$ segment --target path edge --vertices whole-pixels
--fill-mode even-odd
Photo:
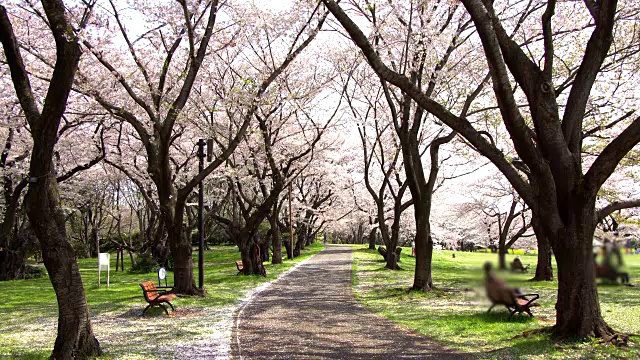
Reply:
[[[296,270],[301,266],[309,261],[319,254],[327,250],[328,245],[325,245],[324,249],[320,251],[308,258],[296,264],[291,268],[284,272],[278,275],[276,279],[262,284],[250,290],[243,299],[239,301],[233,315],[233,320],[230,349],[230,359],[243,359],[240,349],[239,338],[238,336],[239,332],[239,320],[245,307],[258,295],[262,292],[270,288],[272,285]]]

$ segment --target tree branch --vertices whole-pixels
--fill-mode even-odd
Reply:
[[[597,210],[596,216],[597,218],[597,222],[601,222],[605,218],[614,212],[619,210],[637,207],[640,207],[640,199],[632,199],[634,200],[618,201],[614,202],[606,206],[601,209]]]
[[[607,145],[593,163],[587,172],[584,177],[584,185],[586,190],[596,192],[613,172],[623,157],[640,142],[640,117],[637,117],[622,133]]]

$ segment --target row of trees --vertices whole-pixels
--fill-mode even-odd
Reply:
[[[137,218],[142,247],[148,247],[159,260],[172,255],[176,291],[183,294],[198,294],[193,275],[187,201],[193,201],[193,188],[214,172],[206,181],[212,192],[209,214],[240,248],[246,273],[264,273],[255,234],[265,218],[279,224],[285,189],[296,187],[299,207],[298,228],[302,235],[296,247],[300,248],[323,226],[317,216],[334,195],[322,186],[323,174],[311,165],[313,160],[332,144],[321,140],[326,130],[341,119],[334,107],[324,107],[321,89],[332,84],[334,76],[329,68],[321,73],[322,61],[317,63],[317,70],[298,76],[301,64],[297,59],[319,34],[328,12],[319,5],[296,4],[296,11],[276,14],[261,11],[253,5],[233,5],[218,1],[141,4],[125,8],[118,1],[65,3],[61,1],[15,2],[10,11],[0,6],[4,60],[11,74],[1,78],[16,94],[5,93],[7,110],[9,132],[23,131],[32,141],[22,139],[24,156],[5,163],[7,169],[30,155],[28,175],[13,191],[16,207],[25,186],[28,190],[24,201],[31,227],[40,242],[44,263],[51,277],[59,304],[59,328],[52,358],[88,357],[101,353],[92,329],[79,271],[66,233],[67,215],[60,204],[57,176],[65,164],[80,163],[87,154],[79,144],[91,144],[98,137],[100,160],[82,163],[84,171],[104,159],[100,166],[91,170],[92,176],[107,177],[116,169],[124,176],[103,189],[95,187],[84,194],[77,190],[82,237],[98,251],[100,228],[115,226],[121,234],[123,207],[136,212],[127,219]],[[213,160],[199,173],[194,165],[196,138],[213,138]],[[129,239],[114,237],[113,243],[140,252]],[[5,174],[21,181],[26,174],[17,166]],[[280,237],[274,234],[277,261],[282,261],[279,252]],[[55,52],[47,45],[56,42]],[[315,115],[328,110],[327,116]]]
[[[611,63],[620,64],[617,89],[624,88],[626,77],[634,77],[632,69],[622,65],[637,53],[637,34],[630,32],[623,20],[637,19],[633,4],[622,4],[620,12],[617,1],[584,1],[584,8],[554,2],[528,2],[525,7],[479,0],[463,0],[461,6],[447,2],[390,3],[387,8],[379,4],[352,2],[348,4],[373,22],[372,33],[368,38],[342,7],[332,0],[322,0],[366,58],[384,86],[394,85],[401,93],[394,98],[415,101],[415,106],[405,103],[405,114],[415,109],[414,123],[394,122],[402,147],[403,161],[415,209],[417,262],[414,288],[426,289],[431,286],[431,253],[433,246],[429,226],[430,191],[428,182],[421,175],[420,153],[415,150],[423,113],[448,126],[475,150],[494,164],[505,177],[531,212],[533,226],[541,249],[547,241],[553,249],[558,266],[558,296],[555,332],[558,337],[585,336],[610,337],[614,332],[601,317],[593,273],[592,241],[596,224],[613,211],[638,205],[638,200],[617,202],[600,209],[595,208],[598,193],[617,166],[640,141],[640,119],[622,115],[610,123],[590,111],[617,113],[620,109],[610,104],[595,104],[594,98],[602,96],[605,90],[594,88],[598,75],[612,79],[602,73],[612,67]],[[451,48],[468,38],[483,54],[463,47],[463,54],[455,58],[463,61],[478,53],[486,59],[484,64],[493,88],[484,103],[497,109],[510,139],[495,139],[475,117],[468,113],[469,101],[478,96],[485,78],[484,71],[475,71],[476,79],[481,79],[476,87],[466,87],[464,99],[453,106],[449,100],[454,97],[448,90],[442,98],[428,89],[429,78],[439,78]],[[602,144],[602,150],[595,154],[583,154],[591,134],[615,127],[619,133],[610,135]],[[405,30],[400,38],[385,41],[387,26],[376,26],[375,19],[386,19],[385,25],[397,20]],[[446,30],[452,22],[454,30],[463,28],[470,21],[473,25],[473,34]],[[438,47],[436,34],[449,34],[449,46]],[[428,69],[424,60],[435,54],[446,54],[432,62]],[[504,151],[500,140],[509,141],[510,154]],[[583,16],[584,22],[577,26],[576,12]],[[634,103],[621,111],[633,113]],[[403,144],[403,135],[413,140]],[[600,122],[591,130],[593,120]],[[431,169],[437,168],[438,163],[431,163]],[[465,83],[456,78],[455,84]],[[382,17],[381,8],[387,11]]]

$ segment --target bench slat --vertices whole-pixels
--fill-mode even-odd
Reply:
[[[144,309],[143,314],[151,307],[156,305],[162,307],[168,315],[168,311],[162,303],[166,303],[171,306],[172,310],[175,310],[173,306],[169,301],[177,298],[176,294],[165,291],[159,293],[154,281],[147,281],[139,284],[142,288],[145,299],[149,305]],[[160,287],[163,288],[168,288],[166,287]]]

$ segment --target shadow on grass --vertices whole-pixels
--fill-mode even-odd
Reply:
[[[462,312],[438,312],[430,311],[408,314],[400,308],[386,308],[384,313],[388,318],[402,323],[419,332],[443,342],[450,346],[474,352],[480,349],[496,349],[495,344],[504,344],[507,339],[511,345],[519,341],[515,340],[520,337],[524,340],[523,334],[543,328],[546,324],[539,324],[537,319],[526,315],[515,315],[510,318],[506,309],[495,309],[488,314],[485,307],[479,311],[469,310]]]

